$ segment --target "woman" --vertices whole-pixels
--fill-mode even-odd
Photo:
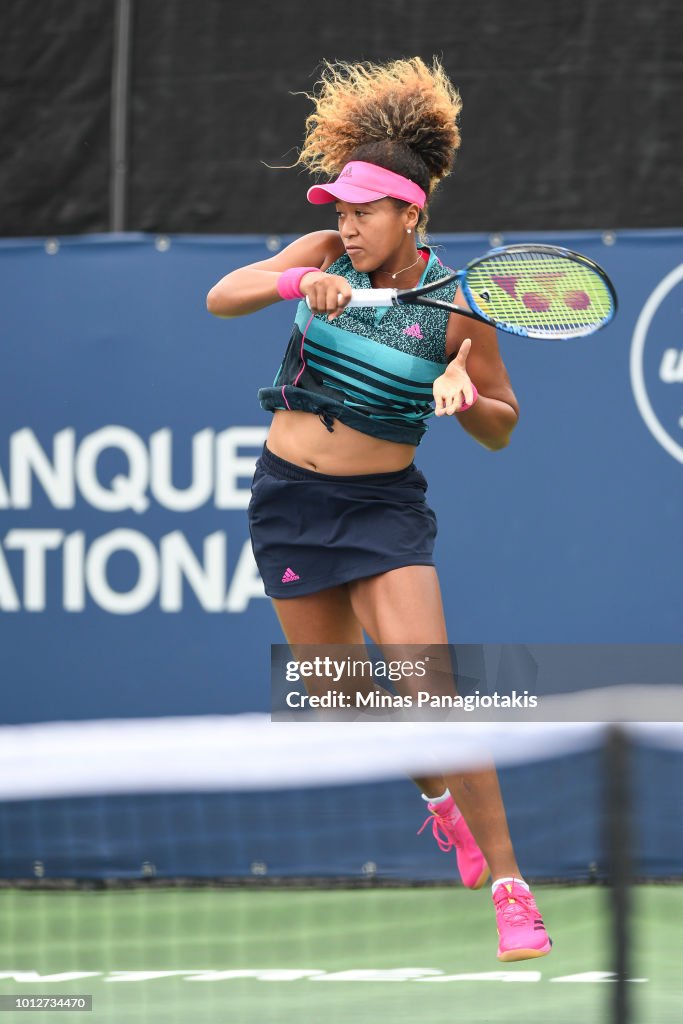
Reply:
[[[460,142],[457,121],[461,100],[437,61],[430,68],[417,58],[380,65],[325,65],[298,163],[336,179],[308,190],[311,203],[335,203],[338,229],[307,234],[270,259],[234,271],[213,286],[206,301],[210,313],[227,318],[249,314],[284,299],[300,299],[293,333],[273,386],[258,392],[262,406],[274,416],[254,478],[249,514],[254,555],[289,644],[363,644],[363,630],[379,645],[448,644],[433,549],[437,521],[425,501],[426,481],[412,461],[430,416],[456,416],[462,428],[489,450],[504,449],[516,424],[519,410],[492,328],[444,311],[409,305],[388,310],[347,308],[353,287],[411,287],[443,277],[447,271],[424,240],[427,201],[451,167]],[[552,944],[514,857],[495,771],[488,770],[457,777],[419,779],[440,848],[455,850],[464,884],[478,889],[492,872],[499,941],[498,958],[506,962],[548,954]],[[433,294],[453,301],[454,286]]]

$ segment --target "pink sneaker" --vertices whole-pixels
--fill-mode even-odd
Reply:
[[[427,803],[432,816],[427,818],[418,832],[419,835],[428,824],[432,821],[434,838],[442,851],[448,852],[455,846],[458,869],[465,887],[475,890],[480,889],[489,877],[489,868],[465,820],[451,796],[446,800],[438,804]]]
[[[497,886],[493,894],[499,938],[498,959],[505,962],[509,962],[541,957],[551,952],[552,942],[547,933],[532,893],[514,881],[511,883],[502,883]]]

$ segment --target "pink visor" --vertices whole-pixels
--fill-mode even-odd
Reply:
[[[415,182],[391,171],[373,164],[361,161],[348,162],[335,181],[327,185],[316,185],[310,188],[307,193],[308,201],[317,205],[329,203],[339,200],[360,204],[367,203],[386,197],[392,197],[424,207],[427,197],[425,193]]]

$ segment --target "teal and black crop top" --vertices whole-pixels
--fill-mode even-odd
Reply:
[[[365,434],[399,443],[419,444],[426,430],[425,422],[433,413],[432,383],[446,369],[446,333],[449,314],[446,310],[410,305],[385,308],[350,308],[330,323],[324,314],[313,314],[302,300],[298,307],[291,338],[272,387],[260,389],[258,395],[261,406],[268,411],[289,409],[317,413],[330,431],[335,419]],[[327,273],[345,277],[353,288],[371,288],[368,275],[355,270],[345,253],[327,269]],[[420,284],[431,283],[449,272],[430,249]],[[456,285],[452,283],[432,293],[433,297],[452,302]]]

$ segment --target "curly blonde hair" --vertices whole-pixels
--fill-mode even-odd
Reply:
[[[462,104],[459,94],[436,57],[429,68],[419,56],[380,64],[366,62],[354,64],[324,62],[321,78],[309,98],[316,107],[306,120],[306,134],[297,162],[312,172],[336,176],[349,160],[362,160],[376,164],[414,180],[430,197],[440,181],[450,173],[460,142],[460,133],[457,121]],[[423,214],[421,226],[427,221]]]

